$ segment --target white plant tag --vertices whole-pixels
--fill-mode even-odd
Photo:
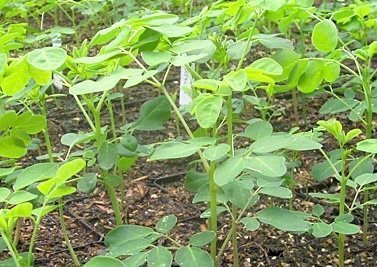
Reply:
[[[179,105],[182,106],[190,104],[192,102],[192,98],[191,97],[185,90],[185,88],[190,88],[192,83],[192,77],[189,71],[183,66],[181,67],[180,76],[180,84],[179,101]]]
[[[60,76],[56,74],[53,74],[53,84],[55,88],[59,91],[61,91],[63,88],[63,82]],[[57,37],[52,40],[52,46],[55,47],[60,47],[62,46],[62,42],[60,37]]]

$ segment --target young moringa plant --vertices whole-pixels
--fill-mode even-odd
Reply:
[[[80,95],[93,114],[95,119],[91,125],[97,137],[103,138],[101,127],[96,122],[100,122],[98,105],[105,102],[107,91],[113,88],[121,79],[126,79],[125,88],[146,82],[154,86],[162,92],[187,132],[189,139],[184,141],[178,140],[170,140],[157,147],[149,159],[154,160],[163,160],[187,157],[199,152],[206,179],[197,191],[196,202],[204,201],[209,203],[209,212],[210,230],[217,234],[218,203],[232,214],[232,229],[218,252],[216,236],[211,242],[211,254],[213,262],[216,266],[230,239],[232,239],[236,266],[238,265],[237,246],[237,225],[241,222],[246,209],[255,202],[259,193],[291,198],[290,190],[280,186],[283,182],[281,178],[286,172],[284,157],[271,154],[274,150],[287,149],[300,150],[317,149],[320,145],[308,138],[295,136],[288,134],[272,134],[271,126],[266,126],[266,132],[259,133],[260,129],[256,128],[257,133],[252,133],[255,141],[247,150],[234,150],[233,137],[233,93],[244,92],[250,89],[249,83],[266,84],[266,91],[275,84],[274,76],[282,75],[283,69],[276,61],[267,57],[256,60],[246,68],[241,67],[247,52],[245,47],[242,51],[237,70],[225,73],[221,79],[202,78],[200,74],[187,65],[193,62],[204,63],[211,59],[217,47],[209,40],[175,40],[170,47],[166,45],[170,38],[184,38],[192,32],[191,27],[174,25],[174,16],[163,14],[134,20],[125,21],[99,32],[91,41],[87,47],[83,44],[84,57],[91,46],[107,43],[97,56],[76,58],[70,63],[71,75],[79,75],[84,78],[97,76],[93,70],[106,70],[104,62],[114,64],[108,75],[96,80],[87,80],[76,84],[70,88],[70,93],[76,97]],[[172,97],[164,86],[172,66],[186,66],[196,80],[192,86],[192,95],[194,99],[191,105],[191,110],[204,134],[196,137],[186,121],[174,102]],[[258,212],[259,217],[244,220],[259,223],[258,219],[284,230],[295,231],[291,227],[274,223],[276,217],[286,215],[293,225],[299,225],[298,232],[304,232],[310,230],[310,225],[292,212],[277,207]],[[85,95],[97,92],[103,92],[94,113]],[[138,40],[130,37],[129,25],[137,22],[141,33]],[[161,21],[170,22],[169,28],[177,27],[174,36],[158,26]],[[121,64],[128,64],[130,60],[135,61],[139,69],[121,68]],[[220,131],[227,124],[227,143],[222,143]],[[138,41],[136,48],[142,51],[141,56],[145,64],[137,59],[134,53],[138,52],[133,45],[136,40]],[[165,74],[160,82],[155,74],[165,70]],[[146,31],[153,36],[158,33],[156,37],[144,40]],[[302,146],[294,144],[298,137],[303,142]],[[237,199],[238,191],[242,192],[243,199]],[[263,135],[268,139],[256,140]],[[85,111],[83,104],[79,104],[80,108]],[[124,32],[124,34],[115,36],[118,32]],[[74,64],[82,64],[81,69]]]
[[[7,262],[13,266],[21,267],[24,266],[33,266],[34,257],[33,256],[33,250],[41,222],[44,216],[58,208],[61,204],[57,204],[57,201],[68,195],[73,194],[77,189],[69,184],[76,180],[75,176],[85,167],[85,161],[81,159],[75,159],[60,166],[55,163],[41,163],[33,165],[27,168],[10,173],[5,180],[13,188],[3,187],[0,188],[1,194],[1,203],[4,204],[0,212],[0,230],[1,236],[8,250],[12,257],[12,261],[4,261],[4,265]],[[27,252],[22,253],[17,249],[18,237],[16,232],[17,221],[21,219],[30,220],[33,222],[33,230]]]
[[[345,266],[345,235],[350,235],[360,233],[360,226],[351,223],[355,220],[353,214],[356,209],[361,209],[365,206],[376,204],[374,200],[370,201],[360,200],[360,195],[370,188],[374,188],[373,185],[377,180],[377,176],[372,172],[374,171],[373,160],[377,151],[375,145],[375,139],[368,139],[357,143],[356,150],[367,153],[363,156],[359,156],[351,142],[361,134],[361,129],[353,129],[346,133],[339,121],[334,119],[330,120],[317,122],[320,126],[319,130],[325,131],[334,137],[338,144],[337,149],[327,152],[321,149],[320,150],[324,158],[323,162],[319,163],[313,167],[312,172],[313,177],[318,181],[322,181],[330,177],[334,177],[340,185],[340,193],[310,193],[311,196],[322,199],[330,203],[339,205],[338,215],[332,223],[319,222],[313,229],[313,236],[322,237],[335,233],[338,239],[339,261],[339,266]]]
[[[123,267],[127,266],[132,267],[141,266],[145,264],[150,267],[157,266],[163,266],[167,267],[173,265],[173,259],[180,266],[214,266],[213,260],[209,254],[203,248],[215,238],[215,233],[211,231],[204,231],[193,235],[190,239],[188,245],[183,245],[171,237],[170,234],[177,222],[177,217],[173,215],[169,215],[162,218],[156,225],[155,230],[150,228],[134,225],[122,225],[112,230],[106,235],[105,242],[107,249],[107,254],[100,256],[96,256],[84,265],[86,267],[94,267],[104,265],[102,264]],[[161,245],[166,241],[170,242],[169,246]]]

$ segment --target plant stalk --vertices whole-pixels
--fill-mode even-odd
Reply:
[[[106,189],[109,195],[113,210],[115,214],[116,224],[116,226],[119,226],[123,224],[122,215],[120,210],[119,201],[118,201],[114,187],[106,182],[105,180],[107,176],[107,174],[105,175],[104,184]]]
[[[345,210],[346,192],[347,177],[345,175],[345,167],[346,169],[345,163],[345,159],[343,159],[342,175],[340,183],[341,183],[340,197],[339,210],[339,215],[343,215]],[[338,245],[339,261],[339,265],[340,267],[344,267],[345,255],[345,235],[343,234],[339,234],[338,239]]]
[[[373,119],[373,112],[371,90],[370,79],[368,69],[364,72],[366,73],[364,78],[363,79],[363,87],[364,91],[365,99],[367,103],[366,118],[366,138],[369,139],[372,137]],[[368,213],[368,206],[364,204],[363,209],[363,216],[362,235],[362,239],[365,246],[368,242],[368,226],[369,222]],[[368,190],[365,190],[363,199],[364,203],[368,201],[369,197]]]
[[[64,219],[64,215],[62,199],[60,197],[59,202],[59,220],[66,245],[70,253],[70,255],[73,261],[75,266],[80,267],[81,265],[80,261],[79,261],[77,256],[74,250],[71,242],[69,238],[68,231],[65,224]]]
[[[1,232],[1,236],[2,236],[5,243],[14,261],[16,267],[21,267],[20,260],[20,256],[17,251],[13,246],[11,241],[10,241],[8,236],[5,233]]]
[[[227,140],[228,144],[230,147],[230,156],[232,157],[234,156],[233,135],[233,112],[232,99],[232,95],[230,95],[227,100],[226,102],[227,112]],[[237,207],[236,207],[233,203],[231,207],[232,215],[232,237],[233,259],[233,265],[234,267],[238,267],[239,265],[238,245],[237,236],[237,232],[236,221],[235,221],[238,215]]]
[[[217,266],[217,186],[215,183],[214,178],[214,174],[216,167],[216,162],[211,160],[210,165],[209,177],[210,189],[210,230],[215,232],[216,233],[216,237],[212,240],[210,249],[211,255],[215,264],[215,267]]]

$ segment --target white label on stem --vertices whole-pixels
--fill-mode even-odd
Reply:
[[[63,88],[63,82],[60,76],[56,74],[53,74],[53,84],[55,88],[59,91],[61,91]],[[52,46],[55,47],[60,47],[62,46],[62,42],[60,37],[57,37],[52,40]]]
[[[192,81],[192,77],[189,71],[183,66],[181,67],[180,76],[180,84],[179,101],[179,105],[182,106],[190,104],[192,102],[192,98],[191,97],[184,89],[191,88]]]

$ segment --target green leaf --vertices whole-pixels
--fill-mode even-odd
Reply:
[[[4,202],[8,197],[11,193],[11,192],[8,188],[2,187],[0,187],[0,203]]]
[[[128,267],[128,266],[133,267],[137,267],[142,266],[145,262],[147,257],[147,253],[146,252],[143,252],[139,253],[132,255],[123,261],[124,265]]]
[[[216,233],[212,231],[202,231],[204,232],[196,233],[190,237],[190,242],[189,240],[190,245],[194,246],[201,247],[209,243],[216,237]]]
[[[171,252],[167,249],[163,247],[159,246],[154,248],[148,253],[147,260],[148,267],[171,267],[173,258]]]
[[[133,127],[137,130],[147,131],[163,129],[163,125],[168,121],[171,113],[170,106],[169,102],[165,96],[159,96],[155,98],[146,102],[142,105],[140,109],[140,113],[138,119],[133,123]]]
[[[21,59],[12,63],[8,69],[9,74],[5,75],[4,73],[4,76],[0,82],[0,85],[4,94],[10,96],[16,95],[19,92],[25,88],[29,81],[31,76],[30,77],[27,61],[23,58],[21,58]]]
[[[141,239],[155,233],[151,228],[135,225],[123,225],[115,228],[109,232],[106,236],[105,241],[104,241],[106,246],[109,247],[113,245],[125,242],[130,240]]]
[[[29,67],[29,73],[34,80],[39,84],[37,85],[46,85],[51,81],[52,77],[52,71],[44,71],[34,68],[36,67],[30,66]]]
[[[17,118],[17,113],[13,110],[9,111],[7,111],[0,115],[0,131],[4,131],[8,129],[10,127],[12,127]]]
[[[127,255],[133,255],[141,252],[151,245],[151,240],[147,238],[144,238],[140,239],[136,239],[125,241],[126,242],[116,244],[109,247],[109,251],[108,255],[113,257],[117,257]]]
[[[347,133],[345,136],[344,143],[348,143],[349,142],[360,135],[361,133],[362,135],[362,131],[359,129],[353,129],[348,132]]]
[[[310,224],[302,219],[293,212],[288,210],[276,207],[270,207],[272,208],[267,208],[260,211],[256,213],[256,218],[263,223],[268,224],[278,229],[283,231],[294,232],[305,232],[311,229]]]
[[[27,218],[32,216],[32,211],[33,207],[31,203],[26,202],[26,203],[19,204],[8,211],[5,216],[7,218]]]
[[[222,108],[223,100],[221,96],[214,96],[210,94],[202,94],[199,100],[195,99],[192,103],[192,113],[195,114],[197,120],[200,126],[205,129],[211,128],[217,121],[220,114],[221,108]]]
[[[7,136],[0,138],[0,157],[11,158],[15,159],[18,158],[25,156],[27,152],[27,150],[24,143],[20,140],[11,136]]]
[[[285,163],[285,158],[281,156],[254,156],[246,158],[244,165],[244,167],[248,169],[264,175],[264,176],[271,177],[278,177],[282,176],[286,173],[287,169]]]
[[[319,223],[314,223],[312,226],[312,235],[318,238],[326,237],[326,236],[330,235],[333,229],[332,230],[332,226],[322,222],[317,222]]]
[[[169,38],[175,38],[184,36],[189,34],[192,32],[192,28],[187,26],[181,26],[170,24],[162,24],[164,25],[155,26],[151,26],[147,27],[149,28],[164,35]]]
[[[359,103],[358,100],[351,98],[346,98],[342,99],[330,99],[325,102],[319,110],[320,114],[333,114],[342,112],[347,111],[353,108]]]
[[[152,67],[155,66],[157,66],[164,63],[168,63],[171,59],[172,58],[172,54],[168,52],[160,51],[146,51],[141,53],[142,58],[145,63]]]
[[[341,214],[337,216],[334,220],[336,222],[341,222],[350,223],[354,220],[354,216],[351,214]]]
[[[0,177],[8,176],[8,175],[12,174],[15,170],[16,168],[14,167],[12,168],[0,168]]]
[[[107,91],[113,89],[121,79],[136,79],[139,80],[141,76],[141,83],[144,78],[142,69],[126,69],[120,68],[109,75],[101,78],[96,81],[90,80],[86,80],[82,82],[78,83],[74,85],[68,90],[71,95],[79,95],[95,93]],[[133,83],[136,80],[132,80]]]
[[[207,54],[203,53],[196,55],[180,55],[173,57],[172,62],[173,65],[179,67],[184,66],[193,62],[197,62],[201,61],[205,58],[207,58]]]
[[[147,80],[153,76],[158,73],[158,70],[149,70],[144,73],[145,74],[139,75],[131,76],[124,85],[123,88],[129,88],[137,85]]]
[[[260,225],[259,221],[255,218],[249,217],[243,217],[240,222],[243,224],[248,231],[255,231],[259,229]]]
[[[325,199],[329,202],[332,203],[339,203],[340,199],[338,194],[319,193],[309,193],[310,196],[321,199]]]
[[[285,146],[286,149],[297,151],[303,151],[319,149],[323,146],[321,144],[309,138],[309,137],[297,135],[293,135],[295,136],[292,136],[292,142]]]
[[[269,136],[271,135],[273,131],[273,127],[272,126],[269,122],[261,120],[262,121],[258,121],[254,122],[247,127],[244,134],[241,135],[244,136],[245,136],[253,140],[257,140],[267,136]]]
[[[58,169],[58,164],[54,163],[39,163],[31,166],[23,170],[18,176],[13,186],[14,191],[15,190],[19,190],[25,188],[30,185],[32,184],[55,176]]]
[[[181,56],[173,58],[172,63],[176,66],[182,66],[188,64],[192,62],[204,63],[211,59],[216,50],[216,47],[212,41],[208,40],[187,40],[187,41],[176,43],[174,43],[173,48],[170,50],[174,53]]]
[[[367,139],[357,143],[356,148],[357,150],[369,153],[373,153],[373,154],[377,153],[377,139]]]
[[[185,179],[185,188],[190,191],[193,192],[197,192],[201,186],[202,187],[204,185],[209,183],[208,178],[208,174],[206,173],[202,173],[191,170],[187,172]]]
[[[85,167],[86,163],[83,159],[74,159],[74,160],[67,162],[60,166],[56,173],[55,182],[58,186],[63,184],[64,183],[70,178],[79,173]]]
[[[18,192],[14,192],[8,197],[7,202],[8,204],[13,205],[17,205],[21,203],[27,202],[36,198],[37,198],[37,195],[30,193],[26,191],[16,191]]]
[[[233,158],[229,158],[216,168],[214,175],[215,178],[215,182],[218,186],[222,186],[228,183],[232,180],[236,178],[244,169],[245,163],[243,158],[239,157],[235,157]]]
[[[275,187],[266,187],[262,188],[259,192],[262,194],[264,194],[276,197],[285,199],[289,199],[293,197],[292,192],[290,189],[283,187],[277,186]]]
[[[115,144],[107,142],[103,142],[99,148],[97,159],[98,159],[98,163],[101,169],[105,170],[109,170],[116,164],[117,158],[117,149]]]
[[[340,234],[350,235],[359,233],[360,231],[360,227],[356,225],[340,221],[336,221],[331,224],[333,231]]]
[[[89,260],[85,265],[84,263],[84,267],[101,267],[105,266],[118,267],[126,267],[126,265],[124,264],[119,260],[115,258],[106,256],[97,256]]]
[[[68,195],[72,194],[76,192],[76,188],[71,186],[60,186],[55,188],[49,193],[48,198],[50,199],[61,198]]]
[[[283,6],[286,2],[286,0],[256,0],[250,3],[250,4],[254,6],[257,6],[266,10],[272,11],[276,11]]]
[[[294,50],[294,47],[291,41],[290,40],[279,37],[273,34],[257,34],[253,36],[253,37],[257,39],[261,44],[270,49],[279,49]]]
[[[280,75],[283,73],[283,69],[281,65],[271,58],[262,58],[253,62],[249,67],[261,71],[263,74],[268,75]]]
[[[86,64],[97,64],[101,63],[105,61],[121,54],[121,51],[119,50],[114,50],[116,51],[112,51],[105,54],[101,54],[91,57],[82,57],[76,58],[72,60],[73,63]]]
[[[264,137],[261,138],[255,141],[250,147],[254,153],[259,153],[263,154],[268,153],[285,148],[286,147],[292,142],[292,136],[287,134],[275,134],[277,135],[272,135]]]
[[[45,71],[52,71],[57,69],[62,66],[65,62],[67,55],[67,54],[64,49],[60,48],[50,47],[45,47],[43,48],[34,50],[28,54],[27,60],[29,64],[38,69]]]
[[[226,196],[228,201],[229,201],[237,207],[241,209],[242,209],[247,206],[248,207],[252,205],[254,201],[251,201],[252,196],[253,198],[252,192],[254,185],[253,181],[250,178],[246,177],[240,177],[239,179],[235,179],[229,182],[220,188],[224,189],[223,190]]]
[[[83,178],[78,181],[77,185],[77,189],[82,192],[87,193],[89,193],[93,191],[96,187],[97,181],[97,177],[95,173],[86,173],[83,177]]]
[[[117,165],[118,170],[124,173],[128,171],[132,166],[134,166],[138,158],[139,157],[122,157],[118,160]]]
[[[354,159],[350,162],[350,163],[348,168],[350,173],[352,169],[352,172],[351,177],[354,179],[359,176],[366,173],[373,173],[374,170],[373,159],[369,158],[366,159],[365,157],[359,157]]]
[[[332,21],[328,19],[325,19],[315,25],[313,29],[312,38],[312,43],[315,48],[319,51],[325,53],[331,52],[332,51],[336,48],[338,41],[338,31],[336,26]]]
[[[298,84],[301,77],[305,72],[309,64],[309,60],[307,59],[302,59],[298,61],[297,62],[293,67],[291,71],[288,76],[287,83],[288,81],[287,85],[288,87],[294,89]]]
[[[176,262],[182,267],[197,267],[202,266],[209,267],[213,267],[214,265],[212,257],[205,251],[197,247],[182,247],[176,252],[175,257],[175,262]]]
[[[175,226],[177,222],[177,217],[174,215],[170,215],[163,217],[156,225],[156,230],[160,232],[166,234],[172,230]]]
[[[43,217],[48,214],[50,213],[59,207],[58,205],[46,205],[46,206],[33,209],[32,214],[35,216],[39,216]]]
[[[211,146],[205,149],[205,150],[203,153],[204,157],[208,160],[213,161],[220,159],[227,154],[230,149],[230,146],[227,144],[219,144],[215,146]]]
[[[355,178],[355,182],[362,187],[363,186],[373,183],[377,181],[377,173],[365,173],[367,174],[363,174]]]
[[[16,129],[24,131],[29,134],[36,134],[42,131],[46,126],[47,122],[45,116],[39,115],[34,115],[30,112],[25,112],[20,115],[17,118],[14,122],[12,126]]]
[[[313,206],[312,210],[312,214],[317,217],[321,217],[324,213],[325,211],[322,205],[318,204],[317,204]]]
[[[336,62],[332,62],[330,63],[326,63],[323,67],[323,77],[325,81],[330,82],[335,82],[338,78],[340,74],[340,65]]]
[[[175,159],[188,157],[192,155],[200,150],[201,146],[193,144],[190,144],[178,142],[173,141],[175,142],[171,142],[165,143],[160,146],[156,148],[150,159],[151,160],[158,160]]]
[[[307,66],[305,72],[300,76],[297,87],[300,92],[307,93],[305,94],[311,93],[317,89],[319,87],[323,80],[323,64],[321,61],[315,60],[311,60]]]
[[[282,81],[288,79],[289,76],[292,70],[298,62],[299,62],[300,58],[297,53],[291,50],[283,49],[285,50],[280,50],[276,52],[276,53],[272,55],[272,59],[273,59],[283,67],[283,72],[281,75],[274,77],[275,81]]]
[[[200,89],[207,90],[215,92],[218,90],[220,83],[219,81],[212,79],[198,79],[192,83],[192,87]]]
[[[247,83],[247,76],[245,70],[241,69],[242,70],[235,71],[231,71],[231,72],[224,76],[224,80],[229,87],[234,91],[245,91]]]

